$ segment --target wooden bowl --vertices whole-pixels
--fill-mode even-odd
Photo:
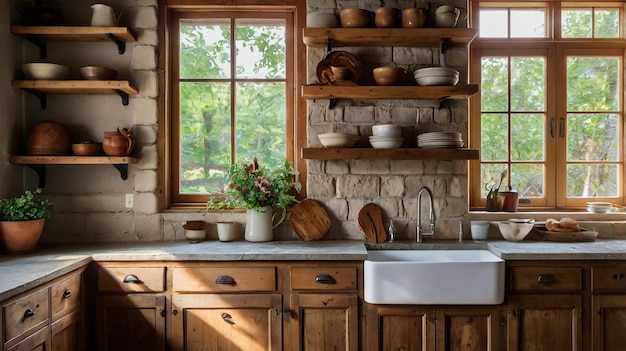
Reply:
[[[100,154],[101,150],[101,143],[83,142],[81,143],[76,143],[72,144],[72,152],[76,155],[86,156],[91,155],[96,155]]]
[[[346,8],[341,10],[340,10],[339,14],[341,26],[345,28],[358,28],[369,27],[371,23],[372,14],[369,10],[357,8]]]
[[[401,10],[397,8],[389,7],[381,7],[374,10],[375,17],[374,20],[375,26],[379,28],[391,28],[400,26],[401,14]]]
[[[383,67],[378,67],[373,70],[373,74],[374,80],[377,85],[384,86],[400,85],[403,81],[406,74],[406,70],[404,68],[391,66],[385,66]]]
[[[83,79],[90,80],[114,80],[117,76],[117,72],[116,70],[104,67],[92,66],[85,66],[80,68],[80,75]]]

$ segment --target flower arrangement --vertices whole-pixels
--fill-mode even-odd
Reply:
[[[278,207],[285,209],[296,201],[294,194],[301,190],[301,183],[293,181],[296,174],[287,160],[282,168],[271,170],[259,165],[256,156],[251,164],[234,164],[230,166],[227,173],[230,178],[230,182],[226,186],[224,190],[224,198],[218,202],[210,201],[207,204],[207,208],[226,208],[242,207],[246,209],[260,209],[267,206]]]

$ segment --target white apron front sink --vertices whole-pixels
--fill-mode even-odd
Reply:
[[[504,299],[505,261],[486,250],[368,250],[368,258],[364,263],[364,298],[366,302],[374,304],[439,304],[492,305],[501,304]]]

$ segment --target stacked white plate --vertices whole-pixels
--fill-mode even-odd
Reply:
[[[451,132],[429,132],[427,133],[423,133],[418,135],[417,140],[417,146],[425,148],[460,148],[464,146],[464,144],[461,133]]]
[[[417,69],[414,73],[414,77],[417,83],[422,86],[441,86],[448,85],[452,86],[456,85],[459,81],[460,76],[459,72],[453,69],[448,68],[444,67],[429,67],[425,68]]]
[[[588,212],[597,213],[608,213],[612,211],[613,211],[613,204],[609,202],[587,202],[587,210]]]
[[[400,147],[403,142],[403,137],[381,136],[377,136],[373,135],[369,137],[369,141],[373,148],[385,149],[396,148]]]

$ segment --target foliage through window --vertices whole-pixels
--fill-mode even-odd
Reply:
[[[470,131],[473,145],[481,148],[481,162],[472,162],[470,168],[470,207],[474,209],[484,208],[488,190],[506,170],[506,180],[500,191],[510,187],[519,191],[527,208],[581,208],[588,201],[608,201],[618,204],[624,204],[624,156],[623,69],[625,41],[622,37],[623,2],[603,2],[597,7],[568,2],[510,2],[472,1],[474,19],[480,28],[479,37],[472,44],[470,66],[472,81],[481,84],[480,94],[473,98],[470,117]]]
[[[294,134],[288,130],[293,121],[294,101],[291,89],[293,77],[293,36],[288,34],[293,25],[292,12],[239,11],[192,11],[186,12],[175,12],[173,17],[171,65],[172,166],[171,183],[173,203],[206,202],[211,196],[221,193],[227,182],[226,173],[232,163],[250,163],[254,157],[271,169],[283,166],[286,159],[293,162],[288,152]]]

